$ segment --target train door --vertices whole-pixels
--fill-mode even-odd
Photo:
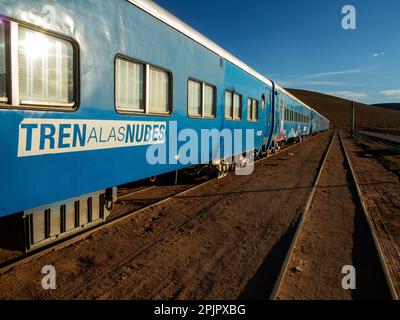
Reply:
[[[284,136],[284,116],[283,118],[285,108],[284,99],[283,101],[284,97],[279,91],[276,91],[274,97],[275,101],[274,103],[275,105],[274,110],[273,139],[273,143],[275,147],[283,140]]]
[[[271,89],[267,89],[267,90],[262,96],[262,114],[263,112],[265,118],[261,118],[265,120],[264,124],[265,130],[265,139],[263,144],[265,150],[262,151],[266,152],[270,145],[271,136],[271,134],[273,127],[273,90]]]
[[[278,140],[282,125],[281,108],[283,104],[283,100],[281,99],[281,95],[279,91],[275,90],[275,84],[273,84],[273,88],[271,94],[271,110],[269,110],[269,116],[266,118],[270,119],[269,130],[269,134],[268,149],[272,149],[276,147],[276,143]]]

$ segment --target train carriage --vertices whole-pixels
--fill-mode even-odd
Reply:
[[[314,115],[325,122],[315,123],[309,107],[263,76],[155,4],[144,0],[92,1],[0,0],[0,121],[1,175],[0,191],[3,196],[0,206],[0,217],[18,213],[24,222],[28,249],[105,219],[115,198],[115,186],[185,168],[194,164],[219,163],[252,150],[260,155],[283,140],[311,134],[314,128],[320,131],[327,128],[328,121],[318,114]],[[251,130],[254,144],[246,146],[246,134],[241,135],[241,143],[228,146],[222,138],[204,154],[204,148],[198,145],[197,153],[202,155],[202,161],[181,160],[187,156],[187,140],[194,133],[200,137],[205,130],[221,132],[225,129],[231,132]],[[148,152],[152,147],[162,149],[166,157],[165,162],[149,160]]]

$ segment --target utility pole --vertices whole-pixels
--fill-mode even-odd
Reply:
[[[355,138],[355,114],[354,101],[352,101],[351,110],[351,118],[350,129],[350,133],[351,137]]]

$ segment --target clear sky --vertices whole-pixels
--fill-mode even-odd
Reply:
[[[248,64],[256,70],[286,87],[315,90],[370,104],[375,103],[400,102],[400,0],[266,0],[154,0],[160,5]],[[341,13],[343,6],[352,4],[356,10],[356,30],[343,30],[342,19],[345,15]]]

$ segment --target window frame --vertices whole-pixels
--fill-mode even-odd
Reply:
[[[259,121],[259,110],[258,112],[259,107],[259,103],[258,99],[252,98],[253,97],[248,97],[247,100],[247,121],[256,123],[257,122]],[[253,112],[253,103],[257,104],[256,105],[256,118],[254,119],[252,118]],[[250,110],[248,104],[250,100]],[[248,112],[251,111],[250,113]],[[250,118],[249,116],[250,114]]]
[[[146,76],[147,71],[146,64],[139,62],[117,57],[115,60],[115,79],[114,84],[115,90],[114,94],[115,98],[115,107],[117,112],[123,114],[146,114],[146,107],[147,87],[145,81],[146,83],[147,74]],[[118,108],[117,101],[117,69],[118,59],[123,60],[129,63],[132,63],[140,65],[143,67],[143,80],[142,78],[143,84],[143,111],[139,110],[130,110],[122,108]]]
[[[154,64],[149,63],[120,53],[115,55],[114,62],[114,108],[116,112],[121,115],[149,116],[166,117],[171,117],[173,113],[173,100],[174,102],[173,91],[174,86],[173,84],[174,80],[172,71]],[[126,60],[126,61],[138,64],[144,65],[144,111],[132,111],[122,110],[117,108],[117,60],[119,59]],[[165,113],[159,113],[149,112],[149,94],[150,94],[149,90],[150,68],[167,73],[169,77],[169,95],[168,100],[169,111]]]
[[[215,120],[217,117],[217,87],[214,85],[210,83],[197,79],[193,77],[189,77],[187,80],[186,85],[187,88],[186,93],[187,116],[192,119],[196,119]],[[201,109],[201,115],[190,115],[189,112],[189,81],[195,82],[199,84],[200,84]],[[205,104],[204,94],[205,90],[205,86],[208,86],[213,88],[214,89],[213,100],[213,107],[214,115],[212,116],[204,116]]]
[[[154,116],[168,116],[172,115],[173,102],[172,98],[173,92],[172,76],[172,72],[164,68],[149,64],[148,63],[145,67],[145,84],[144,82],[145,91],[144,89],[145,95],[145,113],[143,114]],[[167,98],[168,106],[168,112],[151,112],[150,109],[150,92],[149,88],[150,84],[150,73],[151,69],[158,72],[163,72],[167,74],[169,79],[168,88],[168,100]]]
[[[81,70],[80,65],[80,48],[79,44],[73,37],[46,29],[39,26],[16,19],[1,15],[1,19],[6,22],[6,52],[7,56],[6,60],[7,82],[7,102],[0,101],[0,109],[27,111],[41,111],[64,112],[74,112],[78,110],[80,106],[80,94],[81,78],[80,74]],[[46,104],[42,102],[31,102],[27,101],[23,103],[20,98],[19,83],[19,72],[13,75],[13,64],[19,66],[19,50],[18,46],[19,38],[13,40],[13,33],[15,37],[19,32],[13,32],[14,28],[18,31],[20,27],[40,33],[44,35],[68,42],[72,46],[73,56],[72,78],[73,82],[73,102],[67,104],[50,102]],[[15,46],[14,51],[12,46]]]
[[[1,107],[9,105],[11,101],[11,92],[12,94],[11,87],[11,52],[10,31],[10,21],[3,19],[4,30],[5,58],[5,75],[6,73],[5,82],[6,87],[5,89],[6,97],[0,97],[0,105]]]
[[[234,92],[229,90],[225,90],[224,93],[224,119],[227,120],[233,120],[233,96]],[[226,97],[227,93],[230,94],[230,104],[231,102],[230,111],[231,117],[226,117],[226,111],[227,103],[226,105],[227,100]]]
[[[224,93],[224,114],[225,120],[230,121],[242,121],[243,119],[243,96],[239,93],[235,91],[226,89]],[[226,98],[225,93],[227,92],[231,93],[231,99],[232,97],[231,104],[231,111],[232,117],[228,118],[226,117],[225,112],[226,102]],[[234,105],[235,95],[239,96],[239,118],[235,118],[234,115]]]

